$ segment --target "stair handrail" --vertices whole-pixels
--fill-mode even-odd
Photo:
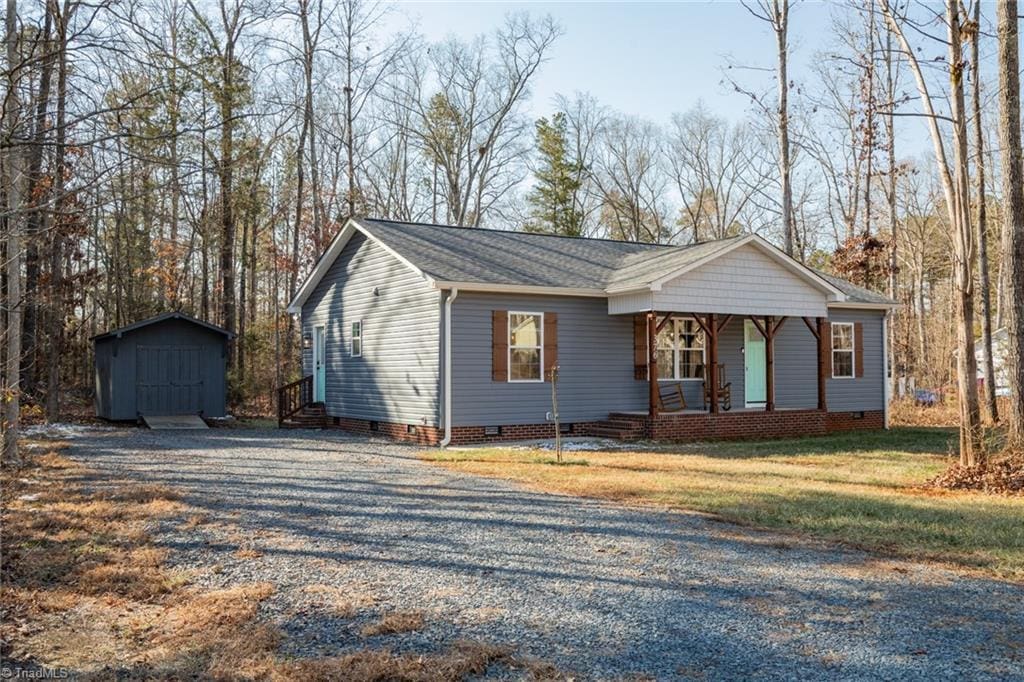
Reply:
[[[313,375],[307,375],[298,380],[277,388],[278,423],[280,427],[284,421],[312,403],[313,399]]]

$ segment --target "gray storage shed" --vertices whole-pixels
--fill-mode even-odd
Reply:
[[[222,328],[179,312],[167,312],[93,337],[95,356],[95,404],[97,416],[111,420],[135,420],[143,416],[194,415],[221,417],[226,415],[226,367],[227,343],[234,336]]]

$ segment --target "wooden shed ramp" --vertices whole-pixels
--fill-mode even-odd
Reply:
[[[205,429],[209,428],[205,421],[197,415],[181,415],[167,416],[143,415],[142,419],[151,430],[174,430]]]

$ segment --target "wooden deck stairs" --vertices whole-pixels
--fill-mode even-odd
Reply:
[[[280,424],[280,428],[295,429],[317,429],[326,428],[332,426],[333,422],[332,418],[327,415],[325,405],[322,403],[311,403],[302,407],[302,408],[293,414],[285,418]]]

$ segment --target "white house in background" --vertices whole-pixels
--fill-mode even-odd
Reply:
[[[1009,396],[1009,383],[1008,364],[1009,356],[1008,333],[1006,328],[1000,328],[992,333],[993,349],[993,360],[995,375],[996,396]],[[976,340],[977,376],[980,382],[984,377],[983,350],[980,338]]]

